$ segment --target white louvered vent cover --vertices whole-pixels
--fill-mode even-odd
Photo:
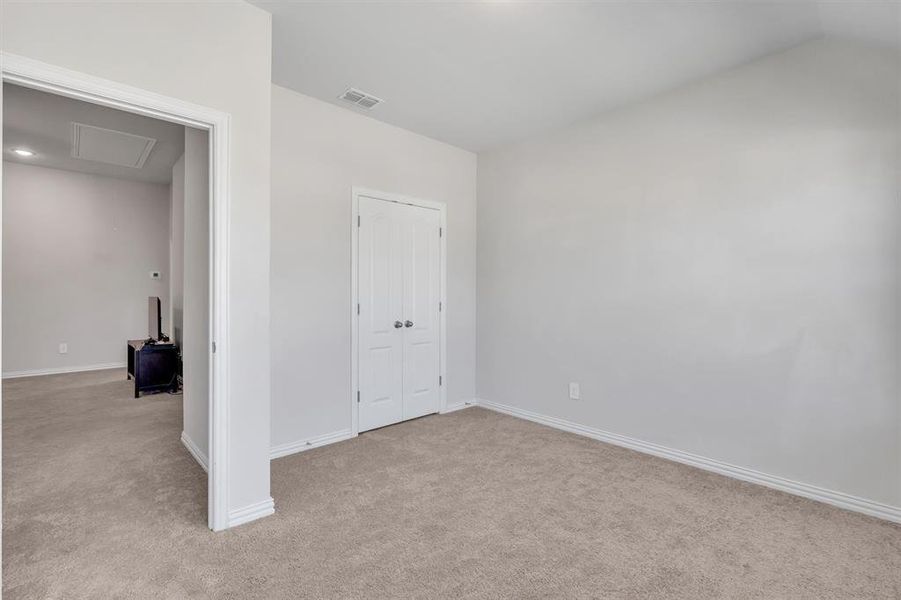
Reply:
[[[81,123],[73,122],[72,156],[76,158],[109,164],[134,168],[142,168],[156,143],[156,139],[98,127]]]
[[[350,88],[342,94],[339,99],[369,110],[384,101],[372,95],[353,88]]]

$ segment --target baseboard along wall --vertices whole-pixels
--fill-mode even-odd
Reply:
[[[746,468],[656,444],[511,406],[482,399],[453,403],[440,413],[445,414],[477,406],[565,431],[658,457],[670,460],[736,479],[756,484],[889,521],[901,523],[901,507],[893,506]],[[306,440],[271,447],[270,458],[274,459],[353,438],[350,428]]]
[[[90,365],[61,367],[44,369],[23,370],[6,372],[2,373],[2,379],[8,379],[48,375],[72,373],[114,369],[124,369],[127,363],[121,362],[115,363],[105,363]]]
[[[275,510],[274,505],[274,501],[271,497],[266,500],[237,509],[229,511],[228,516],[228,526],[229,528],[244,524],[270,515],[274,514]]]
[[[270,459],[280,458],[315,448],[339,442],[355,437],[350,428],[315,437],[273,446],[270,451]],[[475,400],[455,403],[446,407],[446,408],[438,414],[445,414],[468,408],[476,405]]]
[[[274,459],[294,454],[315,448],[349,439],[353,437],[350,429],[346,429],[331,433],[308,439],[273,446],[270,450],[270,459]]]
[[[206,455],[188,435],[183,430],[181,436],[181,441],[182,443],[191,455],[203,469],[206,472],[208,472],[208,459]]]
[[[440,414],[446,414],[472,407],[476,405],[475,399],[470,401],[463,401],[448,405]]]
[[[237,509],[229,511],[227,527],[232,527],[243,524],[271,515],[275,512],[273,499],[271,497],[266,500]],[[185,432],[181,433],[181,441],[184,446],[205,472],[208,472],[208,462],[207,457]]]
[[[901,508],[839,492],[730,464],[705,457],[582,425],[569,421],[478,398],[476,404],[484,408],[604,442],[677,462],[726,476],[778,490],[856,512],[901,524]]]

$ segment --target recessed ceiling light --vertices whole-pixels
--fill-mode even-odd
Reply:
[[[13,152],[18,155],[24,157],[29,157],[34,156],[35,152],[25,149],[17,148],[19,149],[13,149]]]

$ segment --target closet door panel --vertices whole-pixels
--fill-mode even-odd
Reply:
[[[403,304],[405,325],[404,344],[404,374],[403,391],[405,420],[438,411],[440,394],[439,387],[439,324],[440,262],[439,213],[435,210],[411,206],[405,206],[403,276],[404,283]]]
[[[401,421],[404,417],[404,358],[404,330],[397,326],[403,315],[403,257],[405,250],[406,219],[398,204],[362,197],[359,204],[359,262],[358,281],[360,305],[359,324],[359,430],[364,431]]]

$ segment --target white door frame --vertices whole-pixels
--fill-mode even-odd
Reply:
[[[439,374],[441,381],[439,388],[439,413],[445,412],[447,403],[446,396],[448,381],[446,373],[446,316],[447,312],[446,283],[447,232],[446,219],[446,203],[419,199],[396,194],[376,191],[355,186],[352,189],[352,210],[351,229],[352,251],[351,280],[351,322],[352,326],[351,379],[351,436],[359,435],[358,391],[359,393],[359,317],[358,313],[359,295],[358,283],[359,265],[359,198],[363,196],[380,200],[437,210],[439,214],[440,239],[439,248],[440,259],[439,292],[440,311],[439,316]]]
[[[229,431],[228,344],[228,245],[230,193],[229,173],[230,115],[220,111],[20,56],[3,52],[0,56],[1,81],[208,131],[210,142],[210,273],[209,326],[211,351],[209,365],[210,396],[208,402],[209,419],[208,460],[208,525],[214,532],[228,528],[228,435]]]

